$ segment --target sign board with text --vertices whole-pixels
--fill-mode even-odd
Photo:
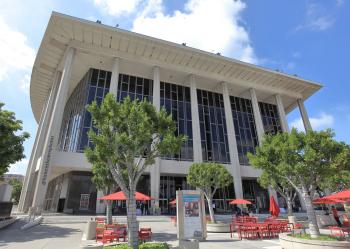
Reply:
[[[206,225],[205,214],[204,197],[202,192],[198,190],[184,190],[176,192],[177,204],[177,217],[178,239],[193,239],[204,240],[206,237]]]

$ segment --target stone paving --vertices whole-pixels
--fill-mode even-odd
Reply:
[[[54,249],[59,248],[72,249],[79,248],[83,232],[85,228],[86,222],[95,216],[79,216],[57,215],[44,216],[44,222],[40,225],[22,232],[20,228],[24,223],[22,219],[4,229],[0,230],[0,249],[15,249],[19,248],[32,249]],[[200,249],[230,248],[245,249],[281,249],[277,239],[271,240],[240,240],[236,237],[231,239],[229,234],[221,234],[209,233],[206,241],[200,243]],[[167,242],[175,247],[178,246],[176,227],[170,222],[170,218],[166,216],[143,216],[137,218],[140,222],[140,227],[151,227],[153,234],[153,240]],[[115,217],[119,223],[126,223],[126,218],[121,216]]]

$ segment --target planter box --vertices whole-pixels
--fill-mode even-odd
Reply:
[[[295,238],[292,237],[287,234],[280,234],[279,237],[280,244],[282,249],[345,249],[345,248],[349,249],[350,247],[350,242],[346,241],[327,241],[309,240],[305,239]]]
[[[214,233],[229,233],[230,231],[230,224],[226,223],[207,223],[207,232]]]

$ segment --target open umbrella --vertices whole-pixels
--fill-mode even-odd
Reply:
[[[99,200],[126,200],[126,197],[123,191],[118,191],[120,192],[117,192],[104,196],[100,198],[97,199]],[[135,192],[135,199],[138,201],[148,201],[154,199],[151,197],[146,195],[139,192]]]
[[[235,199],[230,202],[228,203],[231,204],[243,205],[246,204],[253,204],[249,201],[244,199]]]
[[[269,212],[270,212],[272,216],[277,217],[278,217],[279,213],[280,213],[280,209],[278,205],[273,196],[270,196],[270,203]]]
[[[324,197],[316,199],[313,201],[313,204],[329,204],[344,203],[344,201],[337,199],[335,199],[327,197]]]
[[[342,191],[335,194],[334,194],[327,196],[326,197],[326,198],[331,199],[339,199],[343,200],[350,201],[350,189],[344,191]]]

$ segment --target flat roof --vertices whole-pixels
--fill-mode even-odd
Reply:
[[[295,100],[299,98],[305,100],[321,88],[321,84],[295,76],[275,71],[241,61],[220,55],[211,53],[194,48],[144,35],[99,23],[78,18],[59,13],[53,12],[51,16],[35,60],[32,72],[30,88],[30,95],[32,110],[38,122],[44,103],[48,96],[52,85],[55,73],[62,68],[62,60],[68,47],[75,47],[78,52],[86,53],[90,52],[111,58],[116,57],[127,60],[136,61],[177,71],[201,76],[217,82],[224,81],[234,85],[238,85],[263,91],[280,94],[287,99],[284,103],[287,112],[293,109],[296,105]]]

